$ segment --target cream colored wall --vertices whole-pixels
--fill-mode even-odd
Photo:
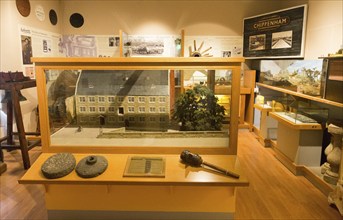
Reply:
[[[280,9],[280,5],[271,0],[247,1],[155,1],[105,1],[99,0],[95,1],[69,0],[64,0],[62,8],[64,24],[63,29],[64,33],[69,34],[118,34],[120,28],[130,34],[160,35],[167,34],[179,34],[183,28],[186,35],[238,36],[242,35],[243,18],[245,17]],[[85,17],[85,22],[83,27],[77,29],[72,27],[69,23],[69,18],[71,14],[76,12],[81,14]]]
[[[61,27],[60,23],[55,26],[52,25],[49,20],[49,13],[50,9],[54,9],[58,15],[59,14],[60,8],[60,4],[59,0],[31,0],[31,14],[27,17],[21,16],[17,10],[16,5],[16,1],[12,0],[0,0],[0,21],[1,25],[0,38],[0,71],[23,71],[22,66],[20,39],[18,24],[23,25],[39,29],[56,33],[61,33]],[[22,112],[24,119],[24,125],[27,131],[35,131],[36,127],[36,120],[34,110],[37,105],[37,93],[35,88],[22,90],[22,94],[29,100],[27,101],[21,102]],[[2,136],[5,131],[4,126],[6,122],[5,111],[6,105],[0,103],[0,108],[2,108],[4,112],[0,112],[0,121],[1,119],[0,134]],[[41,5],[45,11],[45,21],[39,21],[36,17],[34,11],[37,5]],[[3,91],[0,92],[0,100],[2,99]]]
[[[330,53],[334,53],[338,51],[343,45],[343,35],[342,37],[343,29],[343,0],[325,0],[327,1],[309,0],[309,6],[307,28],[306,36],[305,51],[305,59],[317,59],[321,56],[326,56]]]

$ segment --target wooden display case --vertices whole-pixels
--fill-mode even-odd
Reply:
[[[248,181],[240,167],[237,155],[237,144],[239,119],[240,75],[243,58],[33,58],[36,69],[40,119],[42,135],[42,154],[19,182],[23,184],[41,184],[45,186],[46,194],[46,203],[49,219],[81,218],[86,219],[208,219],[233,219],[235,208],[236,187],[248,186]],[[102,145],[95,141],[90,143],[86,146],[71,144],[59,145],[52,142],[48,102],[46,70],[143,70],[198,69],[232,69],[232,84],[230,114],[230,125],[228,130],[229,140],[227,145],[218,147],[189,146],[185,140],[181,146],[172,146],[171,142],[164,146],[151,146],[143,141],[136,145],[122,143],[118,146]],[[105,156],[108,161],[108,168],[102,175],[90,179],[84,179],[78,176],[75,171],[59,179],[46,179],[41,172],[40,168],[46,159],[57,152],[72,152],[77,162],[89,154]],[[128,157],[137,155],[151,157],[165,157],[165,177],[123,177]],[[222,175],[213,170],[200,167],[195,168],[186,166],[180,162],[180,154],[184,149],[203,154],[203,159],[207,161],[229,170],[239,173],[240,177],[237,179]],[[196,139],[205,140],[198,133],[192,132],[192,140]],[[137,134],[130,132],[131,137],[125,137],[129,140],[136,138]],[[207,136],[212,136],[212,132],[205,132]],[[165,133],[158,138],[165,138]],[[87,144],[84,139],[79,141]],[[64,142],[69,142],[67,137]],[[80,126],[77,130],[83,130]],[[215,141],[211,144],[216,145]]]
[[[322,124],[318,123],[297,123],[297,119],[290,120],[282,116],[280,112],[270,112],[269,115],[278,121],[277,140],[274,147],[277,158],[292,172],[297,175],[303,175],[310,181],[320,190],[326,195],[333,191],[332,187],[322,179],[320,172],[320,162],[322,147],[322,135],[323,131]],[[334,120],[342,120],[342,114],[343,104],[341,103],[292,91],[274,86],[266,85],[262,83],[256,83],[262,93],[265,93],[269,95],[273,94],[276,96],[285,96],[290,95],[296,98],[295,99],[307,102],[311,105],[327,109],[328,113],[327,121]]]

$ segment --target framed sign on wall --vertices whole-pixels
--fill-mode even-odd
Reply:
[[[265,58],[304,58],[304,46],[307,10],[307,5],[302,5],[300,6],[294,7],[269,13],[251,17],[244,19],[243,57],[256,59]]]

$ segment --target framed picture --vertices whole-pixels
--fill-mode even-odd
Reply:
[[[300,6],[294,7],[269,13],[251,17],[244,19],[243,55],[244,57],[253,59],[272,58],[304,58],[304,45],[307,11],[307,5],[302,5]]]

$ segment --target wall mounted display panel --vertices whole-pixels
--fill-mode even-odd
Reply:
[[[307,5],[303,5],[273,12],[247,18],[244,19],[244,29],[243,52],[243,56],[249,58],[263,58],[302,57],[304,56],[304,45],[307,11]]]

